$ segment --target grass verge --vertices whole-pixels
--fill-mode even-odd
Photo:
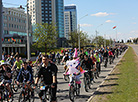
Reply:
[[[108,86],[108,89],[107,87],[103,87],[103,88],[99,90],[103,93],[108,92],[108,94],[104,94],[98,95],[95,97],[94,98],[91,102],[138,102],[138,58],[131,47],[130,47],[126,53],[123,58],[117,66],[112,74],[112,76],[108,76],[113,79],[117,79],[118,80],[113,80],[109,81],[111,82],[105,81],[104,86]],[[116,74],[119,73],[121,74]]]

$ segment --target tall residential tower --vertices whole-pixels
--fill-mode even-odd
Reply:
[[[65,34],[64,32],[65,35],[64,35],[66,39],[69,39],[69,33],[74,31],[77,30],[77,13],[76,6],[74,5],[70,5],[72,6],[65,6],[64,15],[64,30]]]

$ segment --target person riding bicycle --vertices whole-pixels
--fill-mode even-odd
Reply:
[[[86,55],[84,55],[84,59],[81,64],[82,69],[84,70],[88,70],[89,75],[91,79],[92,82],[93,79],[92,75],[93,67],[93,62],[91,58],[90,58]]]
[[[56,65],[50,62],[49,59],[48,55],[44,55],[42,58],[43,65],[42,63],[42,66],[41,64],[37,73],[37,78],[35,80],[35,85],[34,89],[35,89],[40,78],[42,78],[45,85],[51,85],[52,90],[52,94],[51,98],[52,102],[56,102],[56,98],[57,86],[57,73],[58,69]],[[42,100],[43,93],[42,89],[39,94],[39,98]]]
[[[66,63],[69,59],[69,57],[68,52],[65,52],[65,56],[63,56],[61,63],[63,64],[64,61],[66,65]]]
[[[12,81],[12,77],[11,68],[9,67],[9,63],[8,62],[4,62],[4,60],[1,61],[0,70],[0,75],[2,75],[5,80],[4,83],[6,86],[9,92],[9,98],[13,95],[12,91],[10,87]]]
[[[101,62],[100,56],[97,50],[96,49],[94,56],[96,58],[96,62],[97,72],[100,72],[101,70],[100,62]]]
[[[112,62],[113,57],[113,53],[112,53],[111,49],[108,51],[110,63],[109,61],[110,65]]]
[[[30,67],[29,67],[27,62],[23,62],[22,67],[19,72],[18,76],[17,77],[17,85],[19,85],[19,83],[26,82],[27,84],[27,86],[32,93],[32,95],[34,95],[32,89],[30,85],[32,84],[33,79],[32,78],[32,74],[30,70]]]
[[[77,75],[76,76],[75,79],[77,84],[78,84],[79,87],[81,87],[81,83],[80,79],[81,75],[81,71],[82,71],[79,60],[77,59],[78,55],[77,53],[77,49],[75,47],[74,57],[73,55],[73,60],[69,61],[68,60],[66,64],[67,68],[65,72],[65,74],[70,74],[68,75],[73,74]],[[72,82],[72,76],[69,76],[70,80],[70,83]],[[69,85],[70,85],[70,84],[69,84]]]
[[[108,62],[108,52],[105,48],[103,55],[103,59],[107,62]],[[104,67],[107,67],[106,63],[105,62]]]
[[[15,68],[19,71],[21,68],[21,64],[22,66],[23,61],[18,58],[20,57],[16,57],[16,62],[15,60],[14,64],[12,68],[12,72],[14,70],[15,66],[18,68]]]

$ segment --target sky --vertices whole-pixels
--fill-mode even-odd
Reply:
[[[129,40],[127,39],[138,37],[138,0],[64,0],[64,5],[76,5],[77,9],[77,21],[79,25],[80,23],[81,29],[82,31],[86,32],[89,36],[91,38],[95,37],[96,33],[97,30],[98,34],[99,35],[105,37],[106,39],[113,38],[111,39],[122,40]],[[5,7],[16,7],[19,5],[25,5],[27,0],[2,0]],[[116,26],[116,27],[114,30],[113,27]]]

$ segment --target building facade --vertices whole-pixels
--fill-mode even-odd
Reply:
[[[57,27],[58,36],[59,38],[63,38],[64,36],[64,0],[28,0],[29,12],[29,13],[31,16],[32,20],[32,24],[40,23],[38,24],[46,23],[50,24],[51,23],[55,23]]]
[[[77,30],[77,13],[76,6],[74,5],[70,6],[65,6],[64,13],[64,34],[66,35],[64,35],[66,39],[69,39],[69,33],[74,31]]]
[[[19,8],[7,8],[3,7],[3,29],[2,44],[3,42],[2,48],[3,46],[2,50],[8,54],[10,54],[12,52],[16,52],[23,53],[27,51],[25,51],[26,49],[26,35],[27,37],[26,28],[26,14],[24,10],[25,9]],[[31,34],[32,28],[30,23],[29,22],[30,36]],[[30,40],[31,42],[31,37]]]

